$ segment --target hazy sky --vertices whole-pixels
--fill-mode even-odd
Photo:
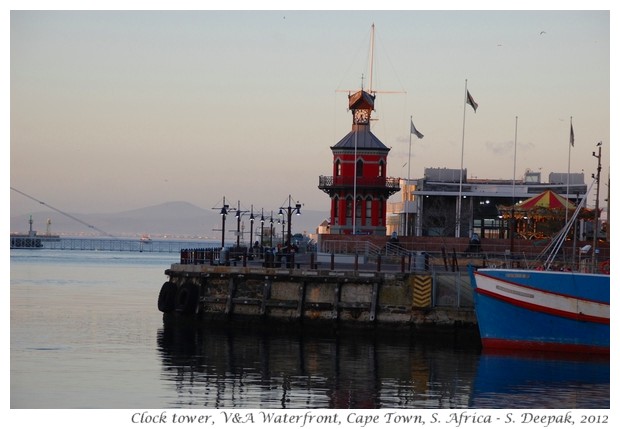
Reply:
[[[223,197],[246,208],[278,209],[290,194],[308,209],[328,211],[329,197],[317,188],[319,175],[332,175],[332,146],[351,130],[351,114],[347,110],[347,92],[368,83],[371,25],[376,25],[372,90],[378,90],[373,131],[389,148],[388,176],[407,177],[410,115],[425,138],[412,140],[411,178],[421,177],[425,167],[460,168],[465,85],[479,106],[476,114],[468,105],[465,111],[464,164],[470,177],[512,179],[516,119],[517,115],[517,179],[528,169],[541,172],[545,182],[551,172],[568,171],[570,118],[574,126],[575,144],[570,151],[570,172],[584,172],[588,184],[596,170],[595,144],[603,141],[603,183],[607,182],[610,161],[610,11],[272,11],[10,11],[10,185],[62,210],[75,213],[113,212],[178,200],[209,208],[220,206]],[[39,205],[11,191],[11,215],[43,209]]]

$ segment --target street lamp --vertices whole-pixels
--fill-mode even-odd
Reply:
[[[222,234],[221,243],[221,247],[224,248],[225,233],[225,229],[226,215],[228,214],[228,210],[229,206],[225,202],[225,197],[223,197],[223,201],[222,206],[220,209],[220,214],[222,218],[222,230],[221,228]]]
[[[271,211],[270,224],[270,248],[273,248],[273,211]]]
[[[282,224],[282,246],[284,252],[285,240],[285,227],[286,221],[282,219],[282,220],[278,222]],[[289,229],[290,227],[290,222],[289,224]]]
[[[236,230],[237,236],[237,250],[240,246],[240,240],[241,230],[240,232],[241,216],[246,213],[248,212],[246,211],[242,211],[240,208],[240,203],[238,200],[238,205],[236,213],[237,223],[237,232]]]
[[[264,225],[265,219],[263,213],[263,209],[261,209],[261,217],[260,221],[261,225],[261,240],[260,238],[261,254],[262,254],[263,245],[264,231]]]
[[[280,207],[279,214],[282,215],[285,213],[287,214],[288,227],[287,236],[287,247],[286,251],[290,253],[291,245],[291,219],[293,212],[297,215],[301,214],[300,210],[302,205],[301,205],[298,200],[294,207],[292,204],[292,199],[289,193],[288,200],[288,206],[284,207]],[[284,222],[283,224],[283,230],[284,228]],[[284,236],[283,239],[284,242]]]
[[[255,219],[254,217],[253,210],[253,205],[251,205],[250,220],[250,248],[253,249],[253,227]]]

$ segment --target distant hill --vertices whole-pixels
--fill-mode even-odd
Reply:
[[[10,219],[12,232],[27,232],[29,216],[33,217],[33,228],[40,233],[45,233],[47,226],[47,220],[51,219],[51,233],[63,235],[100,235],[99,230],[114,236],[131,237],[147,234],[153,237],[192,237],[221,238],[221,218],[217,210],[204,209],[187,202],[175,201],[128,211],[113,213],[67,213],[75,219],[54,211],[44,211],[14,216]],[[295,216],[292,224],[294,233],[300,232],[315,233],[318,225],[328,217],[328,213],[318,211],[304,210],[301,216]],[[228,216],[226,222],[226,234],[229,239],[234,236],[237,225],[233,210]],[[250,226],[248,213],[242,217],[245,233],[249,234]],[[255,214],[254,229],[260,228],[260,213]],[[275,229],[281,234],[280,224],[274,223]]]

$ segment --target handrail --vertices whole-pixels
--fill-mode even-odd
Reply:
[[[376,187],[396,189],[400,189],[400,179],[398,178],[375,177],[371,178],[365,177],[335,176],[319,176],[319,188],[327,188],[344,186],[349,187],[353,186],[354,184],[359,187]]]

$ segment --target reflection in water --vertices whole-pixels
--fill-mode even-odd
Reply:
[[[270,334],[233,330],[208,329],[170,321],[158,333],[158,346],[163,365],[163,382],[173,383],[178,396],[171,401],[170,407],[247,408],[463,408],[468,406],[472,382],[479,355],[476,341],[466,341],[467,347],[460,346],[462,338],[450,333],[438,346],[436,341],[415,340],[406,336],[382,338],[370,333],[341,334],[332,336],[305,334]]]
[[[561,353],[484,351],[481,355],[472,397],[472,407],[481,408],[566,408],[570,409],[583,408],[610,408],[610,357],[582,354],[567,354]]]
[[[477,339],[462,332],[428,338],[366,333],[342,333],[331,335],[315,335],[311,333],[261,333],[238,329],[229,330],[199,327],[174,320],[165,323],[158,333],[158,351],[162,360],[162,382],[175,388],[176,396],[169,399],[169,407],[244,408],[442,408],[480,408],[495,409],[518,408],[608,408],[610,391],[609,357],[596,359],[586,355],[580,360],[574,356],[558,355],[532,355],[480,352]]]

